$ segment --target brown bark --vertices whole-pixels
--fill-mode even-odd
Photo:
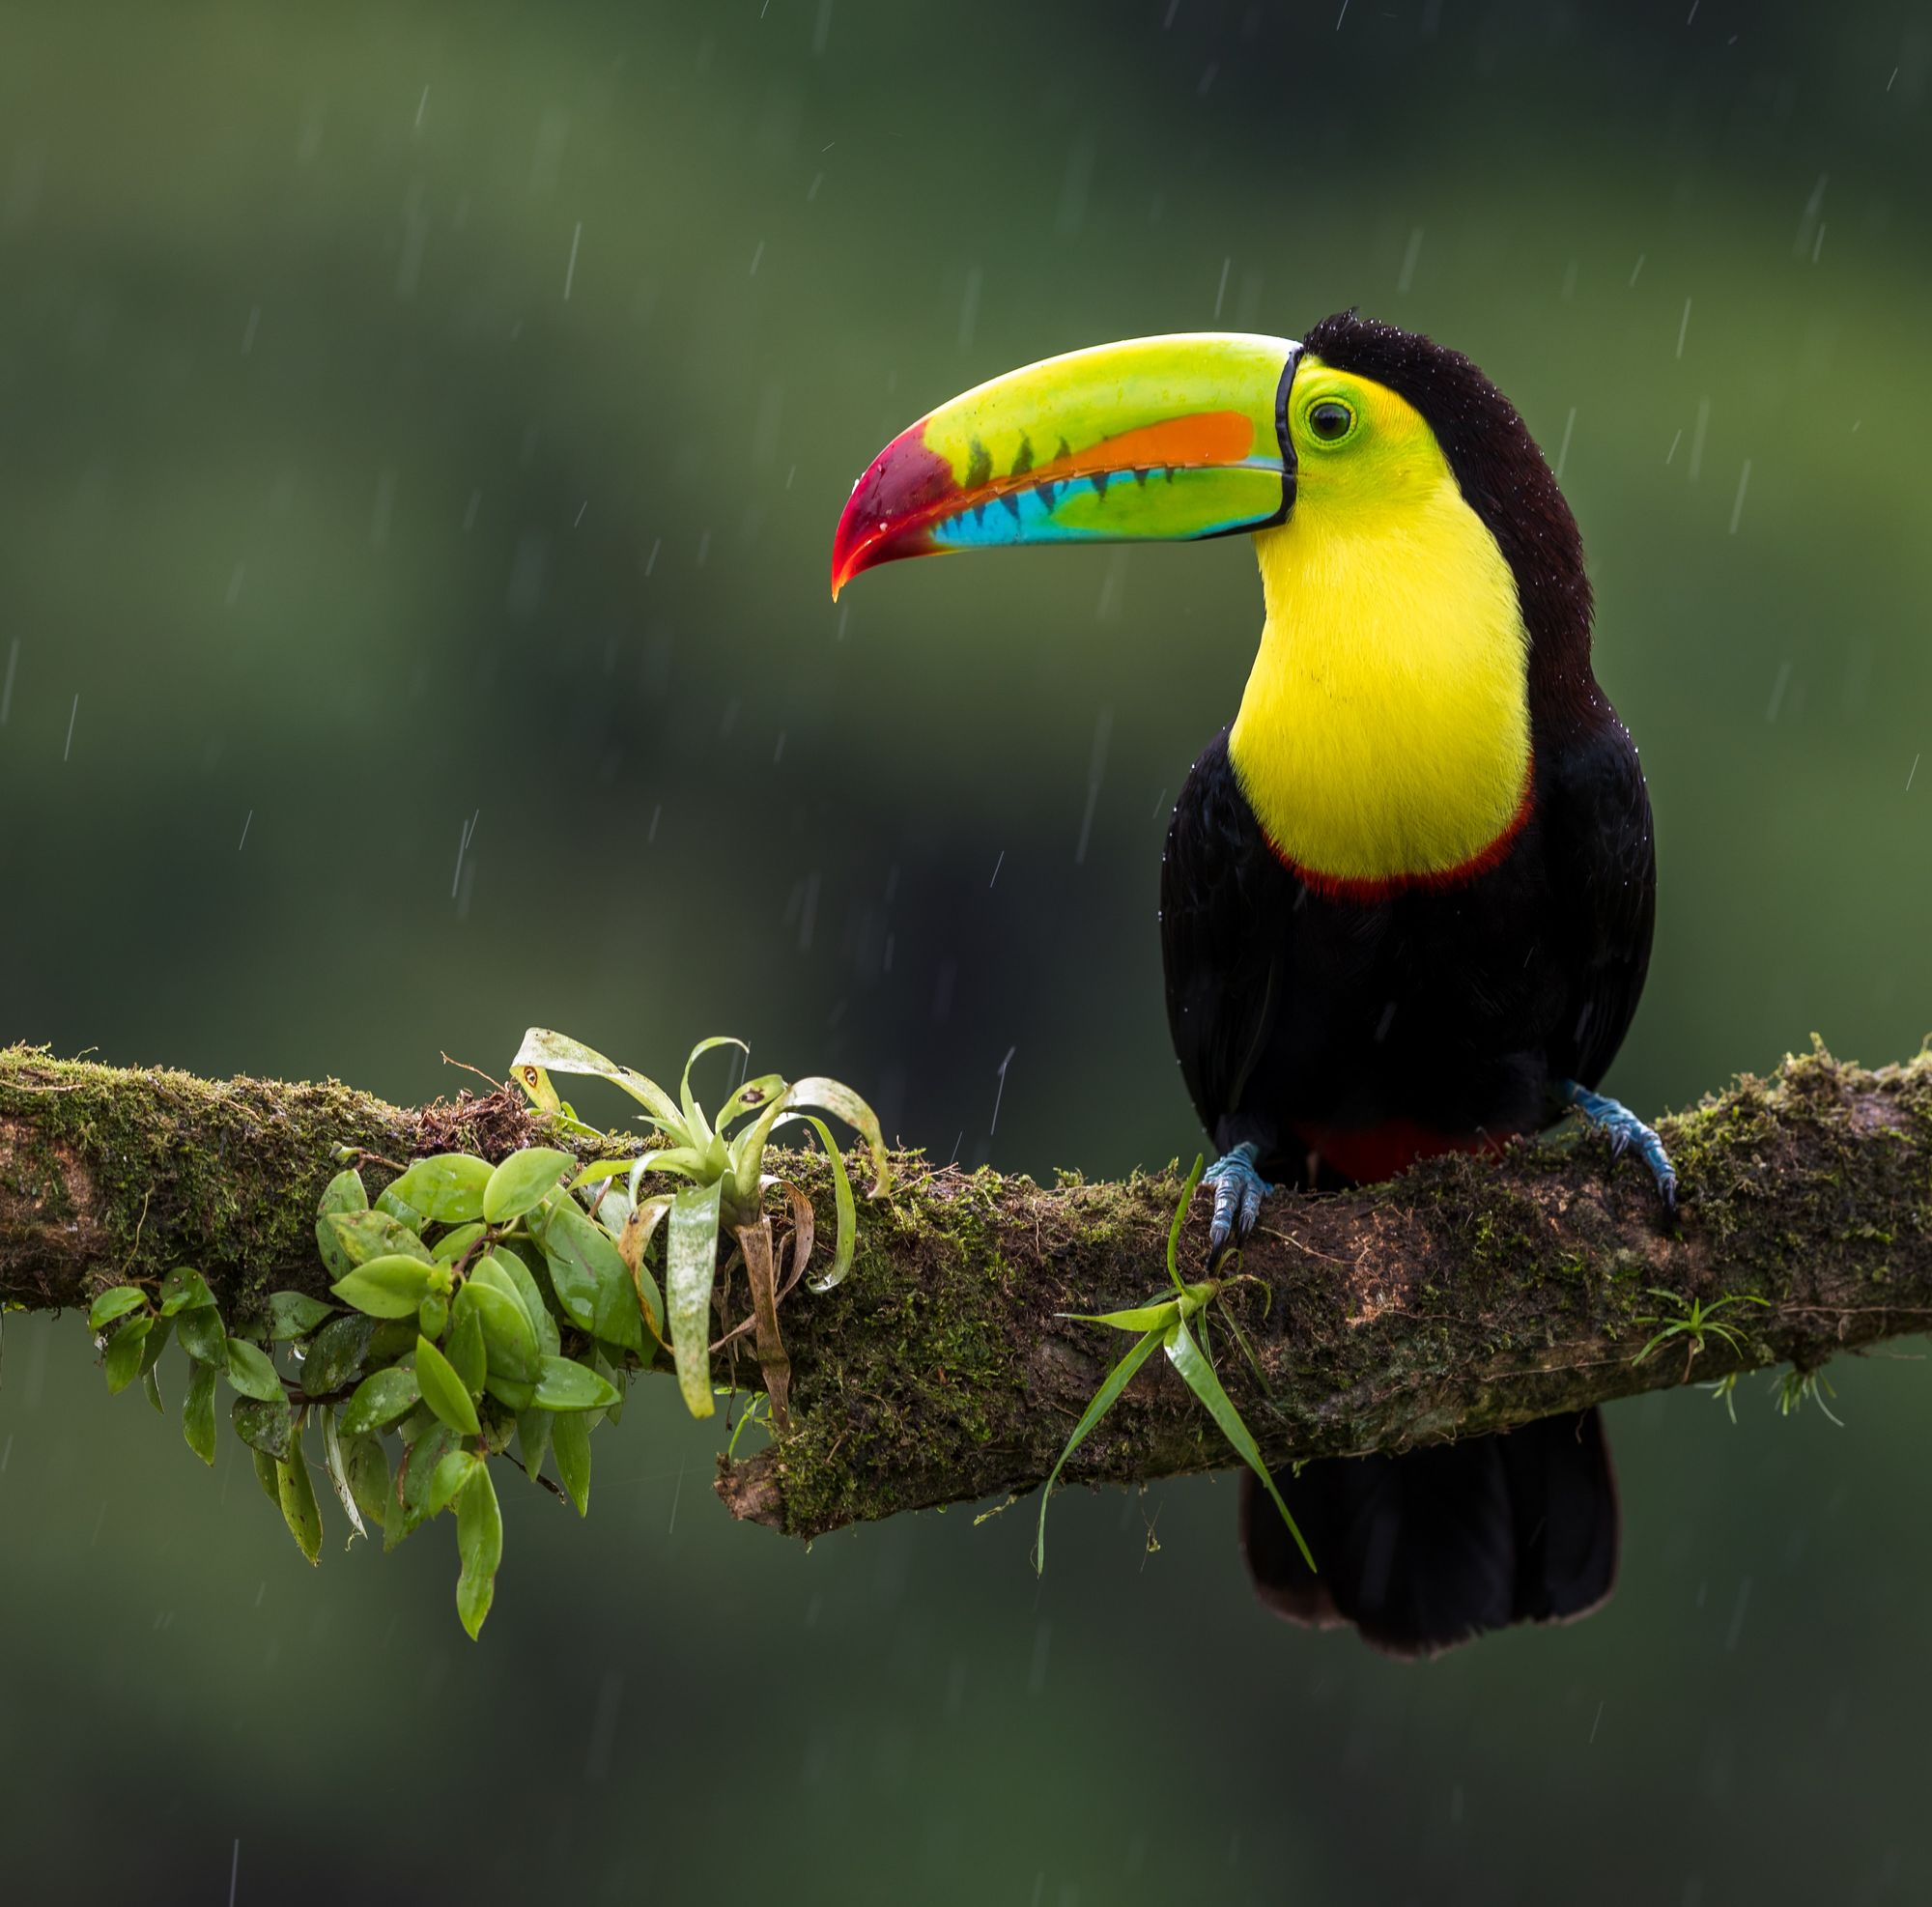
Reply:
[[[1259,1379],[1222,1327],[1212,1337],[1223,1379],[1270,1460],[1378,1450],[1489,1431],[1641,1391],[1786,1362],[1800,1371],[1932,1322],[1932,1054],[1874,1072],[1834,1061],[1820,1048],[1764,1081],[1747,1078],[1662,1126],[1683,1181],[1683,1209],[1669,1218],[1635,1162],[1608,1165],[1602,1142],[1520,1144],[1499,1159],[1439,1159],[1389,1184],[1331,1197],[1274,1196],[1223,1299],[1258,1352]],[[1036,1489],[1126,1335],[1058,1316],[1143,1303],[1165,1288],[1164,1243],[1180,1182],[1173,1171],[1102,1184],[960,1173],[904,1155],[889,1198],[860,1210],[860,1254],[844,1284],[824,1296],[794,1289],[780,1314],[791,1366],[790,1425],[767,1450],[722,1466],[718,1492],[735,1514],[803,1537],[897,1511]],[[324,1290],[311,1231],[316,1199],[345,1145],[398,1160],[461,1144],[495,1157],[541,1130],[507,1096],[405,1111],[335,1084],[220,1081],[65,1062],[19,1048],[0,1051],[0,1302],[38,1309],[81,1306],[104,1283],[193,1263],[236,1316],[269,1289]],[[1234,1457],[1177,1377],[1153,1358],[1066,1470],[1068,1479],[1122,1483],[1229,1466]],[[1764,1298],[1719,1314],[1742,1338],[1682,1333],[1640,1359],[1645,1342],[1691,1303],[1732,1295]],[[1183,1276],[1199,1277],[1207,1216],[1201,1198],[1182,1234]],[[831,1209],[823,1162],[790,1156],[779,1167]],[[737,1377],[757,1383],[749,1333],[737,1340]],[[743,1322],[742,1281],[720,1329]]]

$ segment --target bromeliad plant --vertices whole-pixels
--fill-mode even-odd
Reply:
[[[532,1031],[516,1064],[525,1091],[568,1128],[588,1132],[550,1088],[542,1065],[611,1078],[642,1099],[670,1146],[579,1172],[574,1154],[553,1147],[526,1147],[495,1163],[463,1152],[424,1157],[402,1169],[372,1202],[359,1166],[391,1162],[351,1153],[319,1202],[316,1234],[333,1302],[294,1291],[274,1292],[231,1329],[203,1275],[191,1267],[100,1291],[89,1311],[113,1393],[140,1380],[153,1407],[164,1410],[156,1365],[170,1340],[188,1356],[183,1435],[197,1457],[213,1464],[217,1379],[236,1392],[230,1419],[305,1558],[320,1561],[323,1521],[302,1439],[311,1427],[353,1538],[382,1527],[385,1551],[453,1505],[459,1547],[458,1616],[474,1638],[489,1611],[502,1550],[502,1521],[490,1460],[503,1457],[587,1514],[592,1429],[620,1417],[628,1376],[669,1341],[694,1415],[710,1416],[708,1321],[721,1224],[733,1234],[753,1289],[753,1318],[774,1419],[782,1420],[784,1374],[776,1305],[802,1274],[815,1238],[811,1204],[797,1186],[762,1172],[769,1133],[788,1118],[807,1118],[831,1157],[838,1210],[835,1259],[815,1291],[835,1285],[851,1264],[857,1211],[840,1157],[822,1120],[792,1109],[817,1106],[860,1127],[874,1153],[879,1190],[888,1176],[877,1122],[857,1095],[828,1079],[748,1081],[708,1124],[684,1077],[679,1104],[643,1078],[559,1036]],[[761,1195],[776,1184],[787,1195],[792,1222],[791,1273],[782,1291],[774,1287],[772,1232]],[[667,1211],[671,1321],[644,1252]],[[649,1171],[678,1172],[692,1182],[680,1192],[638,1197]],[[629,1173],[628,1196],[609,1181]]]
[[[830,1113],[860,1132],[871,1153],[875,1180],[867,1196],[877,1199],[890,1187],[889,1161],[877,1118],[864,1099],[837,1080],[816,1076],[790,1082],[775,1072],[748,1080],[732,1091],[710,1121],[690,1087],[693,1065],[707,1051],[727,1046],[748,1052],[743,1042],[725,1036],[704,1039],[690,1054],[675,1100],[653,1081],[557,1033],[531,1028],[513,1064],[515,1075],[538,1108],[578,1124],[548,1080],[551,1070],[607,1079],[635,1099],[666,1144],[636,1158],[600,1162],[580,1175],[576,1185],[597,1185],[627,1175],[625,1195],[607,1190],[597,1210],[631,1265],[638,1265],[659,1223],[668,1219],[666,1264],[670,1343],[681,1392],[694,1417],[713,1414],[710,1329],[721,1231],[736,1242],[724,1276],[742,1260],[750,1286],[756,1349],[775,1422],[786,1426],[790,1366],[778,1326],[777,1305],[800,1280],[814,1243],[815,1228],[811,1202],[794,1182],[763,1172],[767,1144],[777,1128],[800,1121],[816,1133],[829,1162],[834,1183],[837,1233],[832,1264],[810,1287],[820,1294],[839,1284],[852,1263],[856,1230],[855,1199],[839,1150],[819,1112]],[[763,1194],[774,1186],[785,1194],[792,1222],[791,1268],[781,1283]],[[658,1172],[688,1181],[675,1190],[641,1196],[644,1181]]]
[[[1718,1340],[1741,1354],[1747,1349],[1747,1338],[1740,1323],[1720,1321],[1719,1315],[1734,1305],[1748,1304],[1770,1309],[1770,1300],[1756,1295],[1737,1294],[1723,1295],[1707,1304],[1696,1298],[1688,1299],[1673,1291],[1646,1287],[1646,1294],[1673,1308],[1678,1315],[1642,1315],[1633,1321],[1638,1324],[1661,1326],[1633,1357],[1632,1364],[1641,1364],[1666,1344],[1681,1339],[1685,1345],[1687,1377],[1693,1359],[1704,1351],[1707,1337]]]
[[[1227,1325],[1259,1376],[1259,1364],[1237,1323],[1225,1304],[1225,1281],[1210,1279],[1192,1284],[1182,1282],[1176,1264],[1179,1235],[1204,1165],[1197,1155],[1173,1219],[1167,1241],[1166,1266],[1176,1295],[1131,1309],[1105,1314],[1057,1314],[1065,1318],[1106,1325],[1138,1334],[1135,1343],[1111,1369],[1073,1430],[1042,1491],[1035,1554],[1037,1571],[1044,1570],[1046,1511],[1056,1483],[1068,1459],[1105,1415],[1145,1362],[1158,1347],[1206,1408],[1232,1447],[1262,1482],[1312,1572],[1316,1564],[1261,1455],[1258,1443],[1222,1385],[1208,1350],[1210,1308],[1218,1304]],[[1190,1325],[1196,1324],[1201,1331],[1198,1342]]]

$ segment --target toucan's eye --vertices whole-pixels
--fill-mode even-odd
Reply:
[[[1354,415],[1349,405],[1333,400],[1324,400],[1311,407],[1307,421],[1312,434],[1318,441],[1333,443],[1348,436],[1354,424]]]

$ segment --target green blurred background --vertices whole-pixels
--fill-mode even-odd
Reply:
[[[338,1075],[408,1101],[458,1086],[439,1052],[500,1068],[527,1022],[554,1024],[656,1071],[713,1030],[744,1035],[761,1065],[838,1072],[938,1157],[1105,1174],[1197,1147],[1161,1014],[1152,900],[1164,814],[1194,754],[1234,709],[1261,614],[1242,544],[896,567],[828,602],[828,538],[848,485],[890,433],[980,377],[1084,342],[1209,325],[1293,333],[1348,302],[1468,349],[1561,462],[1599,584],[1599,672],[1641,741],[1660,823],[1662,905],[1649,994],[1610,1085],[1640,1107],[1677,1103],[1819,1033],[1848,1056],[1902,1058],[1932,1025],[1932,765],[1926,511],[1929,25],[1911,9],[1374,0],[903,7],[858,0],[367,7],[0,6],[0,1035],[196,1069]],[[1276,1625],[1249,1603],[1227,1478],[1060,1502],[1052,1574],[1030,1573],[1026,1517],[930,1516],[795,1549],[727,1522],[707,1492],[712,1445],[659,1386],[600,1447],[591,1521],[514,1497],[498,1608],[478,1647],[456,1625],[447,1538],[303,1566],[228,1439],[212,1476],[130,1396],[108,1401],[75,1319],[9,1321],[0,1403],[0,1890],[39,1897],[242,1900],[665,1897],[759,1890],[803,1901],[1661,1901],[1923,1898],[1932,1885],[1923,1372],[1897,1357],[1836,1372],[1842,1430],[1746,1388],[1735,1428],[1695,1389],[1611,1410],[1628,1511],[1622,1588],[1577,1629],[1507,1635],[1424,1669]]]

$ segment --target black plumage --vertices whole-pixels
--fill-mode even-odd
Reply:
[[[1495,855],[1459,879],[1395,883],[1377,893],[1312,882],[1276,856],[1236,781],[1223,732],[1198,760],[1173,815],[1163,866],[1161,921],[1170,1026],[1187,1086],[1219,1152],[1252,1143],[1262,1175],[1279,1183],[1327,1184],[1385,1176],[1432,1151],[1478,1148],[1552,1123],[1562,1081],[1595,1087],[1623,1040],[1644,981],[1653,925],[1654,866],[1650,809],[1634,744],[1590,670],[1590,596],[1576,522],[1515,410],[1465,358],[1414,335],[1345,314],[1319,325],[1305,342],[1328,365],[1375,379],[1406,399],[1430,424],[1463,493],[1510,562],[1527,632],[1533,798]],[[1264,1496],[1244,1494],[1243,1543],[1260,1594],[1283,1613],[1303,1621],[1351,1620],[1378,1647],[1426,1654],[1510,1622],[1576,1616],[1609,1593],[1617,1555],[1617,1500],[1603,1429],[1594,1412],[1399,1456],[1329,1461],[1277,1478],[1322,1572],[1312,1578]]]

